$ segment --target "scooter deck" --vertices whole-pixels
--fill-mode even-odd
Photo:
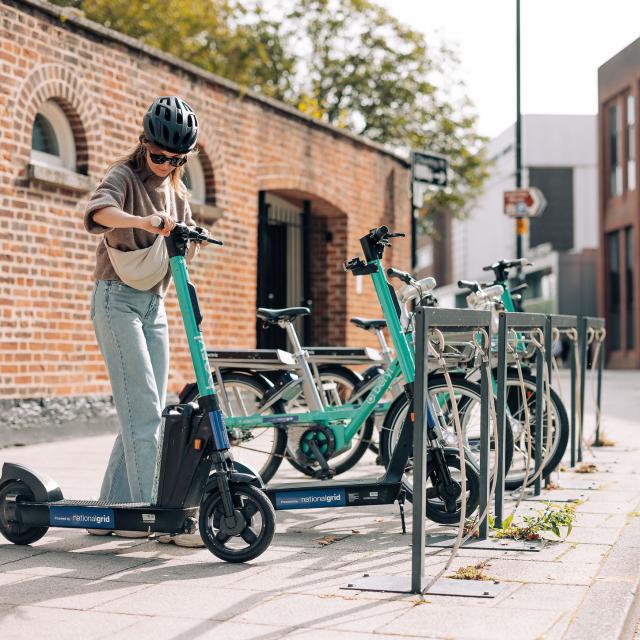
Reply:
[[[392,504],[398,499],[401,489],[401,482],[385,481],[384,477],[359,480],[341,481],[324,481],[320,484],[316,483],[306,482],[270,485],[264,490],[276,510],[346,507],[371,505]]]
[[[65,500],[50,502],[24,502],[16,505],[16,514],[23,525],[38,527],[43,526],[69,528],[83,528],[174,533],[187,531],[194,528],[197,518],[198,506],[181,508],[177,507],[162,507],[141,503],[110,503],[102,501],[78,500]]]

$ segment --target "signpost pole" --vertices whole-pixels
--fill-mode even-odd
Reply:
[[[520,189],[522,185],[521,148],[521,113],[520,90],[520,0],[516,0],[516,114],[515,137],[515,163],[516,161],[515,173],[516,189]],[[516,258],[519,259],[523,257],[523,237],[524,225],[521,217],[516,218]],[[518,279],[523,280],[522,267],[519,266],[517,270]]]

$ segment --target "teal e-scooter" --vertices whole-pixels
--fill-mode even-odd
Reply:
[[[150,503],[113,504],[101,501],[67,500],[56,482],[47,476],[19,464],[4,463],[0,480],[0,533],[12,543],[23,545],[30,544],[44,536],[50,527],[84,528],[173,533],[194,533],[197,524],[205,545],[217,557],[230,562],[245,562],[262,554],[272,541],[275,528],[275,513],[271,502],[262,491],[262,480],[248,468],[233,461],[227,432],[214,388],[201,328],[202,316],[194,286],[189,280],[185,257],[191,241],[223,244],[198,230],[178,223],[165,240],[199,392],[198,404],[181,404],[169,406],[163,411],[159,447],[159,462]]]

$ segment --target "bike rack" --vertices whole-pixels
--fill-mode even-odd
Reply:
[[[426,468],[426,429],[417,427],[426,424],[427,390],[430,359],[427,352],[430,329],[438,329],[447,333],[471,333],[482,328],[491,337],[491,313],[487,311],[419,307],[416,311],[416,377],[414,387],[414,409],[416,417],[413,437],[414,465],[412,519],[412,549],[411,576],[366,576],[349,584],[348,589],[422,594],[429,581],[424,575],[425,560]],[[482,376],[480,470],[480,496],[479,513],[486,511],[489,495],[489,463],[490,445],[489,396],[491,385],[487,375],[483,368]],[[442,578],[429,588],[428,594],[489,598],[496,597],[506,586],[497,581],[493,582],[455,580]],[[488,512],[480,528],[480,535],[486,536],[488,532]]]
[[[439,329],[447,333],[472,332],[477,329],[485,329],[491,341],[491,313],[487,311],[419,307],[416,312],[416,373],[414,403],[416,415],[415,425],[426,425],[426,411],[429,365],[427,347],[430,329]],[[412,560],[411,593],[421,593],[424,584],[426,488],[426,435],[424,429],[415,428],[413,445],[414,457],[414,490],[412,530]],[[490,381],[483,366],[481,373],[481,412],[479,465],[480,469],[480,494],[479,513],[486,511],[485,518],[479,523],[478,540],[486,540],[488,536],[488,505],[490,486],[489,460],[490,446],[489,394],[492,393]],[[499,583],[487,586],[470,584],[462,585],[455,595],[470,595],[482,597],[495,597],[502,587]],[[430,594],[437,594],[440,580],[429,590]],[[447,594],[454,595],[449,589]],[[441,546],[452,546],[446,543]],[[504,387],[502,393],[504,399]]]
[[[580,347],[580,416],[579,433],[584,434],[584,416],[586,376],[587,369],[588,351],[590,344],[595,340],[604,340],[604,333],[602,333],[602,338],[596,338],[593,332],[594,330],[603,332],[605,328],[605,319],[600,317],[581,316],[580,321]],[[598,361],[596,402],[596,443],[600,442],[601,386],[602,386],[602,376],[604,357],[604,353],[601,352]],[[577,449],[577,461],[582,463],[582,443],[580,438],[578,438]],[[574,466],[573,453],[572,449],[572,466]]]

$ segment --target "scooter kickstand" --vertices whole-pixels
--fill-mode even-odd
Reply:
[[[398,497],[398,504],[400,512],[401,523],[402,529],[402,534],[406,536],[407,532],[405,514],[404,506],[406,493],[403,488],[400,493]]]

